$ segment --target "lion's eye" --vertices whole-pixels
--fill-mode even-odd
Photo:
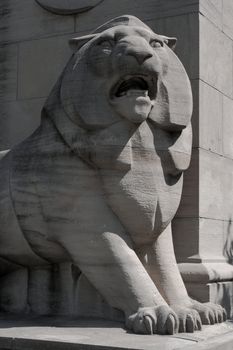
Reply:
[[[162,43],[156,40],[152,40],[150,43],[151,47],[153,48],[157,48],[162,47]]]
[[[101,48],[103,53],[108,54],[106,55],[110,55],[112,52],[113,45],[112,44],[110,41],[103,41],[99,43],[99,45]]]

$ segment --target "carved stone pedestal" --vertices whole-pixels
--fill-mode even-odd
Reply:
[[[55,319],[47,318],[13,319],[2,316],[0,320],[0,350],[47,350],[112,350],[116,349],[129,350],[207,350],[231,350],[233,346],[233,324],[229,322],[217,325],[203,327],[203,331],[199,331],[192,334],[182,333],[171,336],[162,336],[156,335],[148,336],[129,333],[118,322],[106,322],[100,320],[92,321],[88,320],[84,321],[79,321],[65,318]]]
[[[229,318],[232,319],[233,315],[232,294],[233,296],[233,268],[231,264],[224,262],[219,263],[180,263],[179,267],[187,289],[190,296],[202,302],[211,302],[218,303],[225,307]]]

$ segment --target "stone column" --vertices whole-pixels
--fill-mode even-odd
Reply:
[[[218,302],[224,305],[232,317],[233,268],[232,264],[233,230],[232,224],[233,210],[233,198],[232,194],[233,184],[233,73],[232,68],[233,58],[232,54],[233,44],[233,4],[231,0],[210,1],[200,0],[198,19],[192,30],[193,36],[197,41],[198,49],[194,46],[190,51],[189,56],[195,55],[196,59],[195,65],[197,75],[192,82],[194,97],[194,108],[193,121],[194,137],[192,163],[190,168],[186,175],[184,193],[179,211],[173,224],[177,258],[180,263],[180,268],[190,294],[202,301],[211,301]]]

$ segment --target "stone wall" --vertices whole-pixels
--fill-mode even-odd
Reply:
[[[184,259],[190,258],[205,262],[224,260],[226,241],[231,236],[231,223],[233,212],[231,191],[232,185],[232,171],[233,143],[231,135],[233,128],[232,114],[233,110],[232,100],[233,94],[232,86],[233,82],[232,64],[233,60],[232,52],[233,24],[233,4],[230,0],[210,1],[201,0],[200,4],[199,23],[199,67],[198,76],[193,85],[194,96],[196,97],[194,114],[193,119],[194,125],[193,164],[189,171],[191,177],[192,172],[199,181],[195,184],[198,189],[198,201],[194,203],[189,199],[184,199],[180,208],[180,215],[190,217],[194,220],[193,225],[198,227],[198,240],[189,242],[190,248],[190,253],[184,252]],[[196,249],[198,245],[198,257]],[[194,161],[199,162],[196,166]]]
[[[0,70],[0,104],[1,108],[0,133],[0,149],[7,149],[19,142],[32,132],[39,123],[41,108],[48,94],[71,54],[68,44],[68,39],[83,34],[88,33],[104,22],[116,16],[123,14],[132,14],[138,16],[157,31],[166,31],[179,37],[178,52],[188,71],[192,72],[191,78],[195,76],[193,69],[196,60],[188,54],[192,46],[190,39],[190,31],[195,20],[197,8],[196,1],[188,1],[182,0],[174,2],[170,0],[165,2],[148,0],[144,1],[138,0],[123,0],[117,1],[117,7],[115,0],[106,0],[90,11],[79,15],[63,16],[50,13],[39,6],[35,0],[1,0],[0,5],[0,13],[1,17],[0,26],[1,61]]]
[[[232,192],[233,184],[233,140],[232,136],[233,126],[233,73],[232,69],[233,59],[233,4],[231,0],[216,0],[210,1],[200,0],[199,9],[199,67],[198,78],[194,83],[195,106],[193,119],[194,123],[194,131],[193,158],[192,164],[186,177],[187,183],[187,195],[190,195],[191,188],[195,188],[198,198],[193,202],[193,198],[183,198],[175,225],[177,236],[177,253],[179,260],[187,263],[180,266],[184,277],[188,282],[191,293],[203,300],[210,300],[224,303],[230,313],[232,293],[232,252],[233,232],[232,228],[233,206]],[[189,236],[188,243],[184,244],[185,236]],[[190,216],[193,223],[193,228],[191,228]]]

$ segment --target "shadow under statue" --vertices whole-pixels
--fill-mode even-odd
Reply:
[[[183,172],[189,165],[191,152],[192,134],[190,121],[192,110],[192,95],[189,81],[183,66],[173,51],[176,39],[156,34],[145,24],[133,16],[121,16],[102,25],[92,35],[71,39],[70,43],[74,52],[43,108],[40,127],[28,138],[5,155],[0,164],[1,181],[0,186],[0,229],[1,283],[4,293],[0,291],[0,308],[6,311],[12,310],[4,301],[7,290],[19,292],[12,276],[19,280],[19,274],[24,268],[29,271],[24,280],[26,297],[26,303],[18,312],[31,312],[33,295],[37,291],[31,280],[34,272],[55,264],[72,264],[78,273],[78,286],[74,295],[75,315],[80,316],[99,316],[94,305],[93,292],[99,293],[107,310],[112,310],[116,317],[124,317],[126,327],[136,333],[151,334],[173,334],[177,332],[191,332],[201,329],[201,324],[211,324],[224,321],[226,317],[225,310],[219,305],[211,303],[200,303],[189,297],[179,272],[174,253],[170,224],[178,208],[182,193]],[[40,298],[35,301],[40,310]],[[39,276],[38,285],[44,285]]]

